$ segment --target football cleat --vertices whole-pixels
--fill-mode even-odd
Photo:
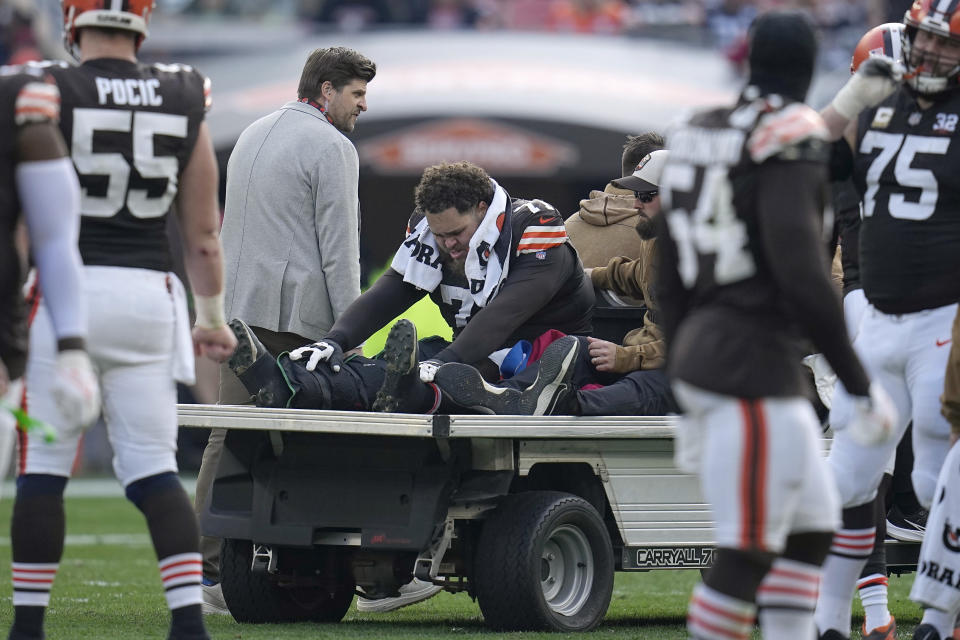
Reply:
[[[228,366],[248,391],[257,406],[285,408],[291,397],[291,390],[277,365],[276,359],[272,356],[247,324],[241,320],[234,318],[227,323],[237,339],[237,346],[233,354],[227,361]]]
[[[886,526],[887,535],[898,540],[910,542],[922,542],[929,512],[921,507],[917,512],[905,515],[895,503],[888,512]]]
[[[890,621],[887,625],[880,627],[874,629],[868,633],[864,624],[861,630],[863,640],[896,640],[896,622],[893,616],[891,615]]]
[[[912,638],[914,640],[942,640],[939,633],[931,624],[920,624],[915,629]]]
[[[575,391],[571,382],[580,345],[576,337],[566,336],[550,344],[536,364],[539,368],[537,377],[533,384],[523,391],[511,388],[494,386],[486,382],[475,368],[461,363],[448,363],[439,368],[435,379],[436,384],[447,398],[458,405],[481,413],[501,415],[554,415],[558,409],[566,404],[566,399]]]
[[[385,378],[372,406],[372,411],[383,412],[403,412],[404,400],[413,384],[421,384],[418,369],[417,346],[417,333],[415,325],[407,319],[401,319],[391,327],[383,351],[383,358],[386,362]]]
[[[235,351],[228,361],[228,366],[235,374],[239,376],[246,372],[259,358],[268,353],[266,348],[244,321],[234,318],[227,324],[237,339],[237,346]]]

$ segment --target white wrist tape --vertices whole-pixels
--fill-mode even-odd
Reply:
[[[221,292],[210,296],[203,296],[194,294],[194,304],[196,315],[195,326],[205,329],[216,329],[224,326],[226,322],[223,310],[224,306],[224,294]]]
[[[886,56],[875,56],[867,59],[836,95],[831,104],[836,112],[848,120],[855,119],[863,109],[874,107],[895,91],[902,79],[904,70],[902,64]]]
[[[867,108],[867,102],[860,94],[862,83],[862,79],[854,76],[848,82],[836,95],[831,104],[836,112],[848,120],[852,120],[856,118],[863,109]]]

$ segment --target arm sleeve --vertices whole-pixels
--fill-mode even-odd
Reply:
[[[387,323],[425,296],[427,292],[403,281],[401,274],[389,268],[372,286],[352,303],[337,320],[325,337],[336,342],[345,350],[354,348]]]
[[[22,208],[29,233],[32,252],[36,264],[42,292],[50,312],[57,337],[62,340],[66,338],[84,338],[87,334],[87,321],[86,308],[82,293],[82,264],[78,248],[80,193],[77,175],[69,158],[19,163],[16,169],[16,181]]]
[[[849,392],[855,395],[869,395],[869,380],[851,345],[842,316],[842,308],[838,293],[831,283],[823,250],[817,215],[820,209],[818,186],[821,182],[823,167],[817,163],[799,162],[785,163],[770,161],[760,167],[756,183],[758,204],[761,248],[773,277],[797,319],[817,348],[826,358]]]
[[[597,287],[614,291],[616,294],[641,299],[645,296],[641,286],[642,268],[642,260],[619,256],[611,259],[605,267],[599,267],[591,270],[591,281]]]
[[[315,226],[321,266],[334,321],[338,320],[347,309],[360,295],[359,233],[358,172],[358,161],[356,152],[348,141],[330,148],[330,155],[325,155],[315,170],[316,197],[315,208]]]
[[[520,254],[510,265],[510,270],[502,289],[488,305],[475,314],[456,338],[449,346],[436,355],[435,359],[445,362],[479,362],[501,347],[522,324],[553,299],[563,284],[565,279],[558,274],[569,274],[574,269],[582,269],[572,251],[566,245],[546,250],[544,260],[537,259],[533,253]]]

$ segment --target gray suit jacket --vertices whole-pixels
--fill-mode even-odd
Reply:
[[[312,106],[291,101],[275,112],[254,122],[241,135],[228,162],[226,205],[221,235],[225,261],[225,309],[227,318],[237,317],[250,324],[275,331],[296,333],[311,340],[322,337],[351,302],[359,296],[359,237],[358,158],[354,145]]]

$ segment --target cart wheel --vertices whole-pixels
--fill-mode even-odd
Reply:
[[[611,544],[605,524],[595,509],[582,498],[559,492],[535,491],[506,496],[484,525],[478,543],[473,579],[479,604],[487,624],[495,629],[520,630],[586,631],[596,626],[606,613],[612,593],[614,565]]]
[[[341,620],[351,605],[355,589],[354,584],[341,584],[334,592],[322,587],[302,586],[282,586],[269,574],[252,572],[253,544],[248,540],[224,539],[221,549],[221,582],[224,599],[232,615],[238,622],[255,623],[294,622],[302,621],[337,622]]]

